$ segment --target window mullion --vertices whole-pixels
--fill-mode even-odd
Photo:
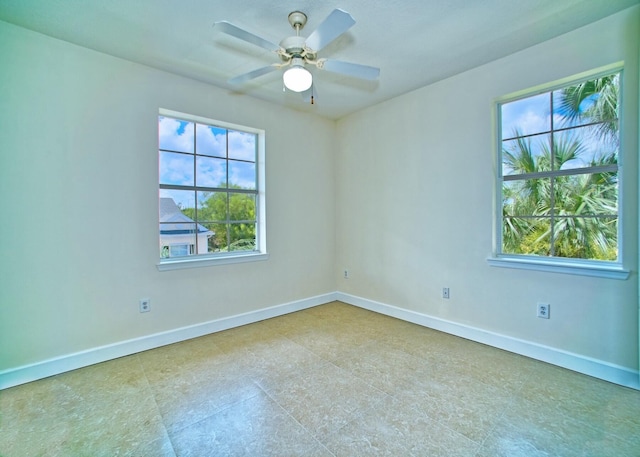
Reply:
[[[552,175],[550,178],[550,252],[551,257],[555,255],[555,179]],[[555,130],[553,111],[553,91],[551,91],[549,99],[550,103],[549,109],[550,115],[550,171],[556,171],[555,163],[555,139],[554,128]]]
[[[227,130],[226,141],[225,157],[226,163],[226,188],[227,186],[226,195],[226,206],[227,204],[226,213],[226,225],[227,247],[228,251],[231,251],[231,234],[230,201],[231,195],[229,191],[229,136]]]
[[[618,165],[606,165],[604,166],[600,166],[577,168],[562,170],[549,171],[532,173],[525,173],[514,175],[507,175],[502,177],[504,181],[539,179],[551,177],[567,176],[583,174],[591,174],[611,172],[618,172]]]
[[[555,255],[555,193],[555,178],[551,176],[550,181],[550,255],[553,256]]]
[[[198,206],[197,175],[197,139],[196,141],[197,133],[197,123],[194,122],[193,125],[193,168],[194,190],[193,188],[194,196],[194,219],[195,225],[194,227],[195,231],[195,250],[196,254],[199,253],[198,225],[199,223]]]

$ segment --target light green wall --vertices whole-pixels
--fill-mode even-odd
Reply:
[[[338,289],[346,293],[514,338],[521,339],[633,369],[638,368],[638,160],[638,53],[640,8],[636,7],[552,40],[349,116],[338,122],[337,199],[337,240],[335,272]],[[624,88],[624,169],[623,210],[625,214],[624,264],[633,271],[626,281],[491,267],[486,260],[492,254],[495,169],[495,144],[492,106],[495,98],[620,61],[626,61]],[[551,303],[551,320],[536,318],[536,302]],[[441,289],[446,286],[452,291],[450,300],[441,299]],[[341,279],[343,268],[350,269],[350,280]]]
[[[334,291],[334,155],[335,122],[285,109],[248,97],[232,95],[220,89],[65,43],[0,22],[0,255],[0,371],[109,344],[294,301]],[[157,183],[157,117],[159,107],[266,130],[268,261],[164,272],[158,272]],[[138,313],[138,299],[151,297],[152,313]],[[304,142],[292,138],[290,132],[304,132]]]

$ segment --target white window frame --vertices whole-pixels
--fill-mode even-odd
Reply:
[[[493,118],[496,123],[494,129],[495,164],[494,229],[493,251],[491,257],[486,260],[490,266],[590,276],[626,280],[631,272],[623,267],[623,250],[624,235],[623,212],[623,164],[624,160],[623,131],[623,87],[624,71],[622,62],[613,64],[532,88],[520,91],[500,97],[493,102]],[[587,80],[620,72],[619,126],[620,146],[618,158],[618,261],[606,261],[513,254],[502,253],[502,188],[503,184],[502,165],[502,125],[500,108],[502,104],[553,91]]]
[[[265,168],[265,130],[240,125],[161,108],[158,115],[175,118],[191,122],[195,122],[243,132],[256,133],[257,141],[256,174],[257,178],[256,215],[256,251],[235,251],[222,253],[200,254],[186,257],[160,258],[156,268],[160,271],[229,264],[267,260],[269,256],[267,249],[266,230]]]

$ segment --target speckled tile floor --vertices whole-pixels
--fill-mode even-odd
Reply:
[[[0,457],[43,456],[199,456],[433,456],[516,457],[557,456],[640,457],[640,392],[337,302],[269,320],[107,362],[0,392]]]

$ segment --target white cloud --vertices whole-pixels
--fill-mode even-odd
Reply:
[[[235,131],[229,131],[229,157],[242,160],[255,161],[256,147],[256,136],[253,134]]]
[[[230,184],[234,184],[246,189],[256,189],[255,165],[247,163],[230,161],[229,168],[229,176]]]
[[[226,143],[226,130],[199,124],[197,124],[196,131],[197,150],[198,154],[210,155],[220,157],[225,157]]]
[[[193,156],[162,151],[160,154],[160,184],[166,184],[187,185],[191,186],[194,184],[193,167]]]
[[[534,134],[550,130],[550,119],[549,94],[542,94],[508,103],[502,105],[502,138],[512,137],[516,128],[518,129],[521,134]]]
[[[197,173],[196,177],[198,186],[209,187],[220,187],[226,180],[226,163],[224,159],[211,158],[205,157],[198,157],[196,163]]]
[[[159,145],[161,149],[173,150],[183,152],[193,152],[193,147],[194,131],[193,123],[178,120],[166,117],[159,117]]]

